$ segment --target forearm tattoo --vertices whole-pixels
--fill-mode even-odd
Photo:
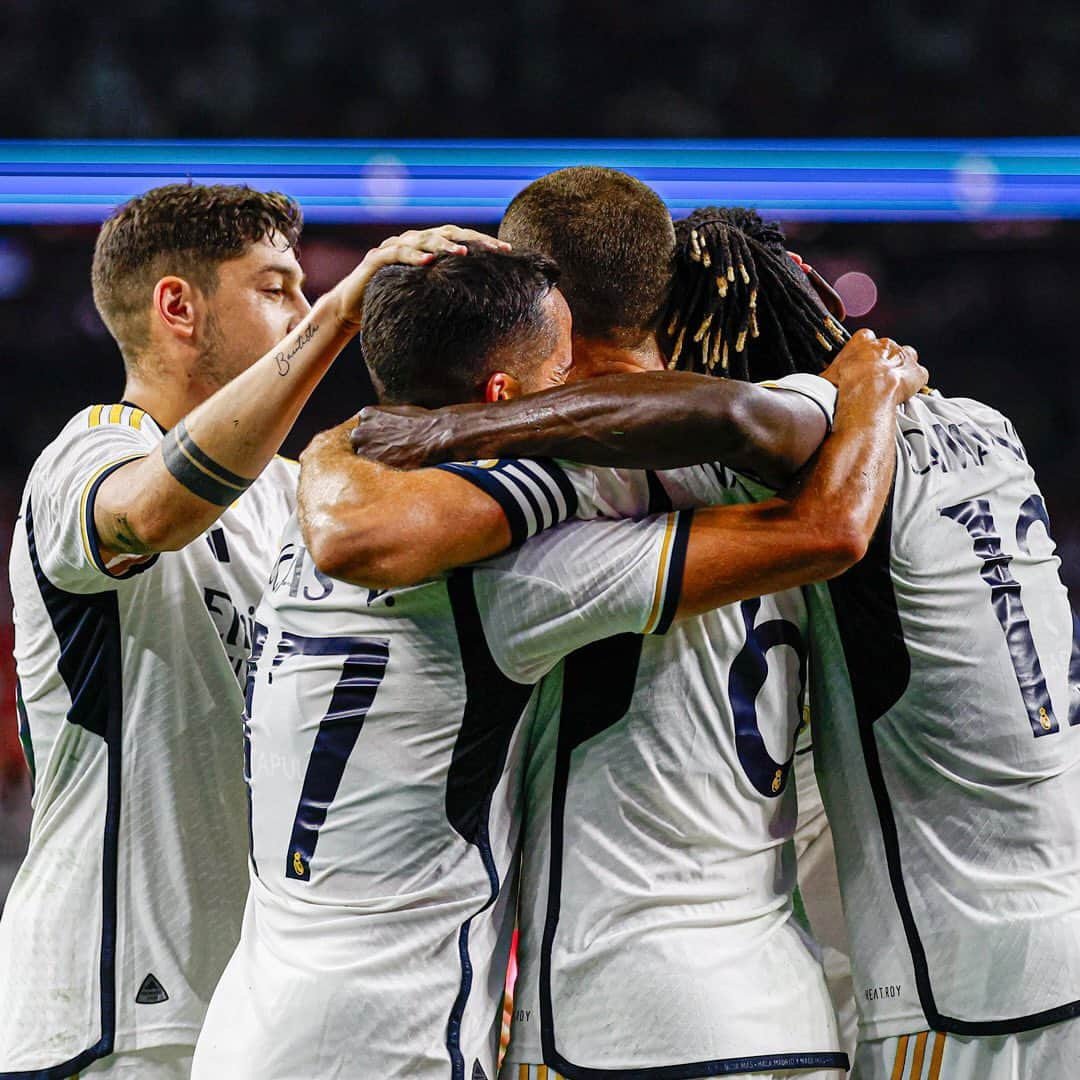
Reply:
[[[291,361],[294,356],[301,351],[306,344],[310,342],[319,328],[318,324],[312,323],[302,332],[298,336],[292,347],[287,351],[283,350],[278,352],[275,357],[278,371],[281,376],[285,376],[291,371]]]
[[[162,444],[163,457],[167,469],[178,482],[198,496],[219,506],[228,506],[240,496],[254,480],[239,476],[213,460],[197,446],[186,429],[186,424],[182,420],[167,433]]]

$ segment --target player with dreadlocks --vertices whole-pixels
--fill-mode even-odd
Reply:
[[[896,472],[890,499],[865,560],[827,585],[808,589],[815,754],[824,803],[832,825],[861,1022],[854,1074],[860,1080],[921,1077],[980,1080],[1073,1075],[1080,1052],[1080,835],[1074,824],[1080,783],[1080,657],[1045,505],[1018,435],[1007,417],[975,400],[917,394],[896,411]],[[756,215],[704,210],[681,225],[673,291],[664,326],[675,367],[759,379],[788,371],[817,372],[839,344],[843,332],[796,261],[787,256],[779,228],[761,225]],[[570,387],[531,402],[527,427],[503,412],[445,418],[380,417],[378,441],[416,431],[412,460],[475,452],[495,457],[505,441],[516,454],[561,453],[603,464],[648,465],[675,466],[705,459],[712,451],[704,412],[688,404],[690,374],[673,374],[666,410],[657,390],[636,413],[632,385]]]
[[[841,299],[814,269],[788,249],[779,223],[765,222],[753,209],[703,207],[676,223],[676,245],[672,286],[663,321],[669,368],[743,380],[775,379],[796,372],[822,371],[850,336],[840,321],[845,313]],[[854,1046],[856,1014],[847,936],[842,917],[833,842],[815,776],[810,726],[802,731],[794,766],[800,819],[794,836],[798,861],[799,896],[823,953],[823,961],[845,1049]]]
[[[796,371],[817,372],[822,370],[850,336],[828,310],[823,311],[820,293],[825,282],[787,251],[779,224],[763,222],[756,212],[750,209],[705,207],[676,223],[675,269],[665,322],[670,368],[747,380],[776,378]],[[756,361],[750,370],[750,354]]]

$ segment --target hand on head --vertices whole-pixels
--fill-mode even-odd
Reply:
[[[425,265],[441,254],[466,255],[470,250],[511,251],[510,244],[474,230],[451,225],[444,225],[437,228],[409,231],[386,239],[377,247],[370,250],[361,262],[336,288],[339,293],[341,318],[347,323],[360,324],[362,315],[363,296],[367,286],[378,271],[393,264]]]

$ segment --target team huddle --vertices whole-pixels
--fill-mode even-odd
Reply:
[[[82,409],[40,456],[28,479],[11,553],[20,729],[36,792],[30,848],[0,919],[0,1076],[224,1080],[683,1080],[732,1075],[873,1080],[1064,1080],[1080,1073],[1080,651],[1042,497],[1014,426],[990,406],[932,392],[914,350],[864,330],[849,336],[838,296],[752,211],[704,207],[678,223],[648,186],[614,170],[575,166],[535,180],[509,204],[497,238],[450,226],[391,237],[311,307],[302,293],[299,208],[288,197],[223,186],[164,186],[126,203],[101,228],[93,260],[94,299],[125,360],[124,398]],[[296,466],[276,454],[315,386],[356,334],[380,405],[315,438]],[[515,928],[519,937],[510,1046],[499,1052],[504,989]]]

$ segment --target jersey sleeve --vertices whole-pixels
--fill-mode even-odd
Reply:
[[[719,462],[660,472],[606,468],[549,459],[492,459],[436,466],[466,479],[495,499],[503,509],[511,529],[513,547],[568,519],[631,518],[668,511],[743,501],[736,476]],[[821,409],[830,427],[836,403],[836,388],[826,379],[807,373],[794,373],[761,385],[769,388],[798,393],[811,400]]]
[[[758,384],[764,387],[798,393],[814,402],[823,411],[830,431],[832,426],[837,400],[837,388],[829,381],[817,375],[802,372],[798,372]]]
[[[521,546],[526,540],[551,527],[577,515],[579,507],[577,489],[564,468],[551,459],[517,459],[503,458],[444,464],[435,467],[464,478],[493,498],[503,509],[510,527],[513,547]]]
[[[692,512],[663,514],[635,521],[570,522],[530,542],[519,552],[478,566],[472,570],[478,607],[492,654],[504,675],[520,683],[536,682],[570,652],[594,641],[621,633],[662,634],[669,630],[679,604]]]
[[[76,417],[42,458],[30,481],[27,506],[32,514],[36,558],[41,570],[59,588],[82,593],[101,591],[119,580],[148,569],[158,557],[120,557],[107,566],[102,559],[94,519],[95,498],[104,480],[121,466],[150,452],[160,439],[151,421],[138,409],[121,405],[96,406]]]

